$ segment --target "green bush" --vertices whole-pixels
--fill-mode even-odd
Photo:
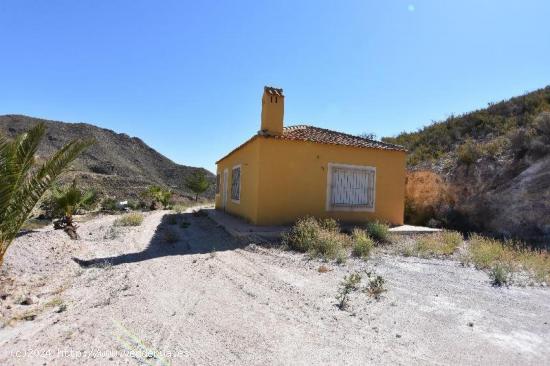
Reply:
[[[383,223],[377,222],[379,221],[375,221],[373,222],[369,222],[366,227],[366,229],[370,237],[376,241],[381,242],[389,242],[390,236],[389,226]]]
[[[340,233],[340,229],[336,221],[332,220],[318,220],[312,217],[299,218],[296,223],[289,232],[283,235],[283,244],[289,248],[301,252],[308,252],[313,256],[318,256],[327,259],[337,259],[342,257],[342,252],[351,245],[351,240],[347,235]]]
[[[118,209],[117,206],[117,201],[113,198],[111,198],[107,197],[106,199],[105,197],[101,203],[101,209],[105,211],[115,211]]]
[[[368,257],[374,245],[374,243],[366,231],[356,228],[352,231],[352,237],[353,245],[352,254],[357,257],[364,258]]]
[[[131,213],[123,215],[119,218],[118,218],[114,221],[114,225],[117,226],[140,226],[142,223],[144,218],[142,214],[140,213]]]
[[[297,220],[295,224],[288,233],[283,234],[283,243],[291,249],[300,252],[306,252],[315,245],[315,243],[318,239],[319,232],[321,231],[321,227],[316,219],[312,217],[305,217]]]
[[[458,162],[466,165],[470,165],[476,162],[480,156],[480,152],[476,144],[469,138],[465,143],[459,146],[457,153]]]

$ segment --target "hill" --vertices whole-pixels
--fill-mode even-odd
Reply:
[[[382,139],[386,142],[403,145],[409,150],[408,164],[406,220],[410,223],[439,225],[469,231],[482,231],[504,236],[517,237],[536,242],[548,241],[550,237],[550,86],[498,103],[492,103],[486,108],[459,116],[452,116],[444,121],[434,123],[417,131]]]
[[[144,143],[141,139],[84,123],[69,123],[45,120],[21,115],[5,115],[0,117],[0,133],[10,138],[29,129],[38,122],[44,122],[47,127],[46,135],[39,147],[39,155],[47,157],[68,142],[77,138],[94,138],[97,142],[82,154],[72,165],[71,169],[62,179],[68,181],[75,177],[81,185],[97,189],[106,195],[121,199],[134,198],[149,185],[154,184],[171,187],[177,195],[191,197],[191,193],[184,186],[185,178],[197,170],[203,170],[210,179],[214,180],[213,174],[204,169],[176,164]],[[206,195],[213,197],[213,188]]]

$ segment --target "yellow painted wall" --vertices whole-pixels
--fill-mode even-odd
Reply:
[[[223,167],[229,167],[229,176],[232,165],[243,164],[242,176],[241,205],[237,207],[228,200],[228,212],[245,217],[257,225],[273,225],[293,223],[297,218],[307,214],[319,217],[332,217],[344,222],[353,222],[358,223],[376,219],[398,225],[403,224],[405,183],[405,152],[363,148],[285,140],[259,136],[251,142],[218,163],[218,172],[223,172]],[[328,163],[372,166],[376,168],[375,212],[326,211],[327,181]],[[216,196],[216,207],[220,208],[220,196]]]
[[[253,223],[257,223],[258,195],[259,169],[259,139],[257,138],[244,145],[236,151],[220,161],[217,165],[217,174],[220,174],[220,192],[215,195],[215,205],[217,210],[223,210],[222,200],[223,180],[223,171],[227,168],[228,172],[227,203],[224,210],[234,215],[239,216]],[[240,202],[236,203],[231,200],[232,167],[241,164],[241,187]]]

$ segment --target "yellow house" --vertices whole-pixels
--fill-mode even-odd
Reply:
[[[318,217],[332,217],[342,222],[363,223],[374,219],[397,225],[403,224],[404,213],[405,169],[406,152],[403,147],[320,128],[303,125],[283,127],[284,97],[282,89],[265,87],[262,99],[261,128],[258,133],[217,161],[216,208],[241,217],[256,225],[279,225],[293,223],[297,218],[307,215]]]

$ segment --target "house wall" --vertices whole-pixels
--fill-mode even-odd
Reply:
[[[222,193],[225,188],[223,185],[223,172],[226,167],[228,171],[227,204],[224,211],[243,218],[253,223],[257,222],[258,195],[259,175],[259,139],[254,139],[217,163],[217,174],[220,174],[220,192],[215,195],[215,207],[219,210],[223,210]],[[237,203],[231,200],[232,167],[241,164],[241,185],[240,202]]]
[[[220,175],[223,189],[223,169],[228,168],[228,197],[226,211],[230,213],[244,218],[257,225],[270,225],[291,224],[298,218],[308,214],[317,217],[332,217],[343,222],[360,223],[375,219],[397,225],[403,224],[404,211],[405,171],[406,152],[399,151],[362,148],[276,139],[272,137],[258,136],[218,162],[217,171]],[[356,211],[326,211],[328,167],[328,163],[368,166],[376,167],[375,200],[374,212]],[[231,168],[241,163],[241,199],[239,204],[230,201]],[[216,209],[223,209],[221,192],[216,197]]]
[[[298,218],[307,214],[319,217],[332,217],[344,222],[360,223],[375,219],[398,225],[403,224],[404,210],[405,177],[406,171],[405,167],[406,153],[401,151],[362,148],[276,139],[263,136],[259,141],[259,153],[260,161],[257,217],[256,224],[261,225],[290,224]],[[329,163],[372,166],[376,167],[375,204],[374,212],[326,211],[328,165]]]

